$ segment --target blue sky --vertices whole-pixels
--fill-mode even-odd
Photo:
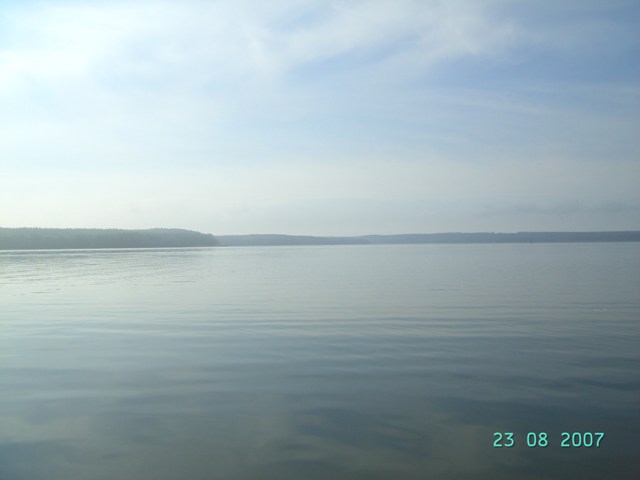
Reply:
[[[0,1],[0,226],[148,228],[161,226],[197,229],[216,234],[275,233],[343,235],[405,232],[640,229],[640,33],[640,4],[636,1],[284,1],[125,1]]]

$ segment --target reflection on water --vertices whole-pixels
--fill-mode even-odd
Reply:
[[[636,478],[639,427],[640,373],[639,331],[640,246],[631,244],[582,245],[362,246],[0,252],[0,479],[234,479],[615,478]],[[561,448],[561,432],[606,432],[601,448]],[[495,432],[514,432],[517,444],[511,448],[492,448]],[[548,432],[547,448],[527,448],[527,432]]]

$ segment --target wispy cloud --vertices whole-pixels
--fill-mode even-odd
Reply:
[[[149,78],[159,75],[166,82],[195,75],[192,81],[206,82],[219,77],[235,79],[286,73],[298,67],[344,57],[361,57],[375,62],[397,57],[409,60],[413,69],[420,69],[437,61],[468,55],[484,55],[503,50],[512,44],[516,28],[508,22],[497,23],[485,13],[483,5],[464,2],[420,2],[402,0],[365,2],[303,2],[281,1],[260,3],[252,2],[164,2],[54,3],[38,8],[15,9],[4,15],[4,27],[13,31],[15,46],[4,52],[3,79],[25,75],[44,80],[96,75],[105,66],[110,76],[129,75]],[[164,77],[169,72],[174,72],[174,76]]]
[[[1,224],[88,223],[109,226],[119,222],[175,224],[188,218],[192,227],[224,233],[255,231],[259,226],[288,230],[285,218],[316,211],[317,233],[337,233],[328,212],[338,213],[367,233],[397,228],[401,217],[406,230],[432,231],[455,224],[453,211],[474,213],[479,205],[496,205],[505,210],[532,204],[551,219],[553,206],[574,203],[584,209],[603,204],[631,205],[623,221],[634,225],[632,207],[640,204],[633,182],[639,178],[637,154],[640,144],[634,129],[639,119],[640,94],[628,66],[640,50],[638,39],[632,33],[633,3],[565,2],[561,4],[532,2],[394,1],[152,2],[143,0],[130,2],[19,2],[5,8],[0,16],[0,114]],[[428,212],[441,223],[425,224],[420,212]],[[459,217],[459,230],[465,230],[470,217]],[[516,225],[505,217],[505,228]]]

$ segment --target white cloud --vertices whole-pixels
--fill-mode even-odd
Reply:
[[[226,233],[281,229],[294,216],[303,234],[304,210],[341,219],[343,227],[387,222],[399,228],[420,216],[443,219],[457,215],[473,224],[477,212],[513,212],[523,205],[533,205],[531,211],[549,217],[563,205],[577,204],[584,211],[608,204],[639,205],[636,183],[639,175],[632,131],[637,114],[628,109],[628,99],[637,102],[637,90],[619,84],[611,101],[609,85],[583,85],[579,96],[571,83],[558,86],[552,74],[548,83],[517,84],[508,90],[468,81],[469,87],[437,85],[423,80],[454,61],[473,60],[474,65],[508,56],[518,44],[537,38],[512,16],[496,13],[502,2],[426,1],[414,0],[334,2],[281,0],[264,2],[247,1],[148,1],[19,3],[3,12],[0,43],[0,222],[8,225],[181,226]],[[333,233],[330,219],[313,218],[320,232]],[[541,85],[551,93],[533,91]]]
[[[207,82],[220,77],[229,79],[261,77],[286,72],[298,66],[350,54],[361,54],[399,44],[392,52],[396,55],[410,55],[414,67],[420,68],[442,58],[492,53],[513,41],[513,26],[496,23],[484,13],[478,4],[434,1],[430,2],[405,0],[338,3],[281,1],[260,3],[252,2],[120,2],[77,4],[53,3],[34,10],[27,8],[7,13],[8,27],[13,27],[17,45],[3,49],[0,66],[5,89],[8,82],[20,82],[28,78],[38,81],[72,80],[101,73],[108,76],[126,75],[143,78],[158,76],[179,82]],[[286,25],[286,19],[305,9],[312,20],[300,27]]]
[[[237,148],[229,144],[243,136],[242,129],[252,118],[259,122],[296,121],[320,112],[356,109],[372,101],[375,90],[356,100],[349,90],[366,78],[392,78],[403,72],[416,71],[445,58],[490,51],[510,39],[508,27],[495,26],[479,7],[447,2],[389,1],[340,3],[279,1],[275,2],[192,2],[137,2],[20,4],[5,13],[5,24],[11,40],[0,46],[0,127],[7,134],[0,138],[0,148],[6,153],[5,162],[73,164],[147,162],[172,156],[189,161],[194,150],[216,157],[235,155]],[[296,69],[345,55],[371,55],[392,48],[373,63],[376,71],[370,72],[371,62],[354,78],[352,68],[345,64],[344,72],[352,87],[341,89],[291,85],[286,75]]]

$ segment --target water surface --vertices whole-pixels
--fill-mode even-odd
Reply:
[[[461,479],[640,478],[636,455],[640,448],[640,244],[422,245],[333,246],[41,251],[0,251],[0,480],[115,479]],[[600,448],[561,448],[561,432],[605,432]],[[493,448],[494,432],[514,432],[514,447]],[[548,447],[527,447],[527,432],[548,433]]]

